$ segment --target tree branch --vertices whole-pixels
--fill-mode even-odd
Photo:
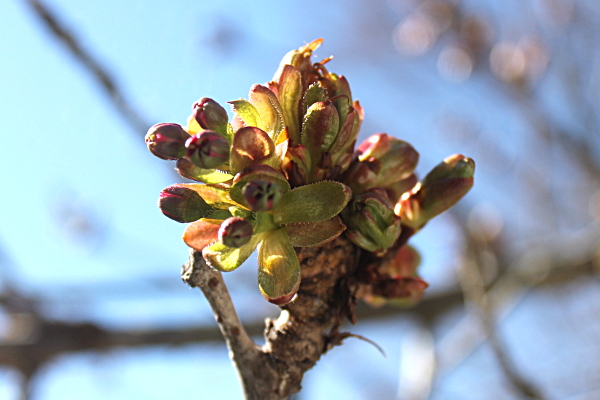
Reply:
[[[142,115],[127,99],[116,79],[96,56],[82,44],[80,39],[68,29],[65,23],[46,5],[42,1],[36,0],[22,0],[29,8],[36,18],[45,26],[55,39],[59,41],[83,66],[109,98],[117,111],[126,122],[137,132],[143,136],[151,124]]]
[[[237,370],[247,399],[259,399],[253,384],[257,369],[255,368],[259,357],[259,349],[246,332],[240,321],[227,288],[220,272],[215,270],[207,265],[200,252],[192,251],[189,260],[183,267],[182,279],[190,286],[200,288],[212,308],[216,320],[230,352],[230,356]]]

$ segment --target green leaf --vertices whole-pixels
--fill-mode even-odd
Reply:
[[[258,244],[263,238],[264,234],[253,235],[248,243],[238,248],[229,247],[220,242],[215,243],[203,249],[202,253],[205,260],[210,266],[220,271],[227,272],[237,269],[244,261],[246,261],[256,248]]]
[[[257,110],[250,102],[245,99],[241,99],[227,102],[232,105],[233,110],[240,118],[246,126],[252,126],[259,127],[262,125],[260,116]]]
[[[304,222],[314,222],[329,219],[337,215],[346,206],[352,195],[350,188],[340,182],[330,181],[323,181],[312,184],[299,187],[283,194],[280,201],[273,210],[274,222],[280,225],[291,223]]]
[[[259,244],[258,262],[259,266],[258,277],[260,291],[267,300],[278,305],[285,304],[291,300],[299,288],[301,277],[301,271],[298,259],[288,235],[283,230],[279,229],[265,233],[265,239]]]
[[[328,100],[327,92],[325,88],[321,84],[320,82],[315,82],[309,86],[304,97],[303,110],[305,115],[308,109],[312,105],[317,102],[323,102]]]
[[[301,74],[297,69],[290,65],[285,65],[279,80],[279,91],[278,95],[281,105],[285,124],[288,129],[288,134],[292,142],[296,144],[300,144],[300,123],[299,108],[302,92],[302,85]]]
[[[184,158],[180,158],[176,164],[176,170],[182,177],[201,182],[208,184],[213,184],[226,182],[234,178],[229,173],[213,169],[204,169],[197,166],[190,161]]]
[[[328,151],[336,139],[339,129],[339,116],[336,108],[330,101],[313,103],[304,117],[302,128],[302,134],[301,141],[309,150],[313,159],[320,160],[322,153]]]
[[[291,242],[294,247],[309,247],[323,244],[336,238],[346,229],[346,227],[338,216],[323,221],[303,223],[292,223],[284,225],[283,228],[290,238]]]

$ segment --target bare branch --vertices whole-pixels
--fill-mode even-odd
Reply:
[[[57,40],[80,62],[111,101],[117,111],[133,130],[143,136],[151,124],[147,120],[140,111],[135,108],[127,98],[114,76],[109,72],[107,67],[88,49],[81,43],[81,41],[51,9],[40,0],[23,0],[33,14],[53,36]]]

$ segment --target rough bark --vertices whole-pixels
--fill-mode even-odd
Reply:
[[[290,303],[282,307],[282,313],[276,321],[267,320],[265,332],[266,343],[261,349],[253,343],[244,330],[235,312],[220,273],[207,266],[198,252],[193,252],[184,269],[183,278],[190,286],[200,288],[208,299],[226,341],[242,382],[246,398],[253,400],[276,400],[287,399],[300,390],[304,373],[315,365],[321,356],[349,335],[339,331],[340,324],[346,317],[354,322],[355,282],[353,277],[361,256],[360,250],[345,238],[340,238],[319,247],[297,249],[297,253],[302,267],[302,282],[296,298]]]

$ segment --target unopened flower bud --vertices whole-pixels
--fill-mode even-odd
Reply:
[[[363,194],[355,195],[351,202],[342,215],[343,219],[347,226],[346,234],[349,239],[359,246],[371,252],[383,252],[392,246],[400,234],[401,229],[400,218],[394,214],[393,205],[386,195],[385,190],[379,188],[369,190]]]
[[[237,217],[231,217],[222,222],[218,232],[218,238],[224,245],[235,248],[238,248],[248,243],[252,237],[253,231],[252,225],[245,219]]]
[[[229,159],[230,147],[228,141],[216,132],[207,130],[199,133],[191,137],[186,141],[185,146],[187,150],[187,158],[193,163],[201,168],[210,169],[215,169],[225,164]]]
[[[203,98],[194,104],[193,113],[194,118],[202,128],[217,131],[223,133],[227,130],[228,115],[225,109],[215,101],[209,98]]]
[[[256,212],[267,211],[271,210],[279,201],[283,192],[281,188],[277,183],[259,180],[255,180],[246,184],[242,190],[242,193],[246,202],[251,210]]]
[[[169,160],[175,160],[184,157],[186,153],[185,144],[186,141],[190,136],[180,125],[172,123],[161,123],[153,126],[149,129],[145,137],[145,141],[149,150],[156,156],[162,159]]]
[[[198,193],[184,184],[177,184],[165,188],[160,194],[158,202],[159,207],[164,215],[178,222],[186,223],[195,221],[206,216],[212,209]]]

